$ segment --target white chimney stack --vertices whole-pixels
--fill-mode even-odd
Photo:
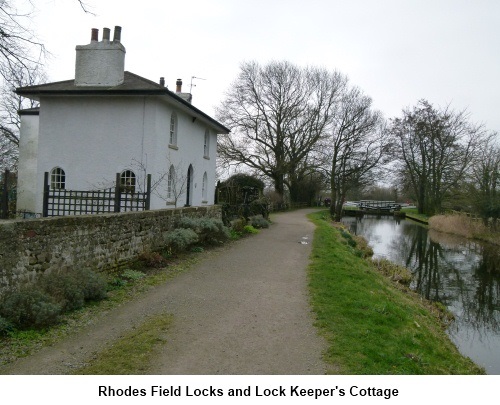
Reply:
[[[112,87],[122,84],[124,80],[125,54],[126,52],[125,47],[121,43],[121,27],[115,26],[113,41],[110,41],[110,28],[103,28],[103,38],[101,42],[98,42],[98,29],[92,29],[91,40],[90,44],[86,45],[76,45],[76,52],[75,75],[75,86],[95,86]]]

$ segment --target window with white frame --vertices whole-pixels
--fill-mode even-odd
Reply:
[[[65,188],[65,173],[63,169],[59,167],[57,167],[52,169],[51,173],[50,182],[50,188],[53,190],[64,190]]]
[[[169,140],[169,146],[177,146],[177,116],[175,112],[173,112],[170,119]]]
[[[210,133],[208,129],[205,130],[204,141],[204,157],[207,158],[209,157],[209,149],[210,137]]]
[[[136,177],[134,172],[130,170],[125,170],[121,173],[120,178],[120,188],[123,193],[135,193],[136,185]]]
[[[202,187],[202,202],[207,202],[207,197],[208,189],[207,191],[208,185],[208,181],[207,172],[205,172],[203,176]]]
[[[169,201],[173,201],[175,197],[174,195],[175,193],[175,189],[174,191],[175,185],[175,169],[173,165],[171,165],[169,169],[167,183],[167,200]]]

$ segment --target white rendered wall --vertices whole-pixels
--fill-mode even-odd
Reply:
[[[166,174],[156,194],[161,194],[166,197],[168,171],[171,164],[175,166],[180,183],[185,180],[190,164],[193,168],[193,178],[190,201],[192,206],[209,205],[214,204],[216,149],[216,133],[211,130],[211,140],[208,160],[204,156],[204,137],[207,125],[196,118],[193,123],[193,117],[178,110],[166,104],[158,104],[157,123],[156,152],[157,151],[154,170],[151,174],[160,173]],[[177,133],[177,147],[173,148],[169,146],[170,117],[175,109],[178,118]],[[172,201],[156,196],[155,206],[163,208],[175,206]],[[202,200],[202,189],[203,175],[207,172],[207,200]],[[184,191],[178,199],[177,206],[184,206],[186,202],[186,187],[184,186]]]
[[[126,170],[133,170],[143,191],[146,173],[152,174],[153,184],[158,183],[151,199],[151,209],[174,207],[166,202],[166,192],[168,172],[171,163],[186,174],[190,163],[194,170],[191,205],[213,205],[215,182],[216,139],[215,131],[211,130],[210,153],[209,159],[204,158],[204,136],[207,125],[176,108],[155,97],[48,97],[41,100],[42,112],[40,116],[40,129],[36,178],[37,197],[36,204],[36,212],[41,212],[43,203],[43,174],[58,166],[66,172],[66,189],[87,190],[107,188],[114,184],[116,174]],[[168,144],[171,113],[177,111],[178,122],[177,149],[169,148]],[[207,200],[202,202],[202,179],[207,171]],[[185,191],[178,200],[177,206],[184,206],[186,200]]]
[[[39,115],[21,115],[21,128],[19,146],[19,157],[17,187],[17,204],[16,208],[18,211],[41,212],[37,210],[36,200],[37,180],[38,182],[37,173],[38,141],[39,123]]]

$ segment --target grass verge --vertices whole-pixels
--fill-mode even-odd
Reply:
[[[427,215],[418,213],[418,209],[414,208],[403,208],[402,207],[401,212],[405,212],[406,218],[410,219],[426,224],[428,224],[429,218]]]
[[[108,292],[108,296],[104,301],[93,302],[78,310],[63,315],[59,324],[46,329],[34,330],[22,330],[14,332],[8,336],[0,337],[0,375],[2,366],[12,362],[18,358],[26,357],[43,347],[51,345],[93,323],[98,317],[103,316],[114,308],[142,294],[151,288],[164,282],[186,271],[194,265],[202,257],[197,253],[186,253],[170,261],[167,267],[159,268],[141,268],[147,273],[147,277],[134,280]],[[209,250],[203,254],[210,254]]]
[[[415,375],[454,374],[484,374],[483,370],[469,359],[462,356],[447,336],[439,307],[423,300],[416,294],[379,273],[369,259],[365,259],[354,244],[341,235],[341,231],[331,225],[327,211],[308,215],[316,226],[309,272],[309,283],[312,304],[316,317],[316,324],[327,339],[329,346],[324,358],[338,374],[388,375],[393,374]]]
[[[152,316],[139,326],[118,340],[114,342],[112,346],[100,353],[86,366],[77,370],[74,374],[83,375],[133,375],[147,374],[148,366],[158,347],[165,342],[164,335],[172,322],[172,315],[160,314]]]

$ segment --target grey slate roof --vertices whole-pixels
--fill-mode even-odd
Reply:
[[[131,96],[136,95],[152,95],[165,96],[182,105],[195,117],[199,117],[208,121],[213,125],[218,128],[219,133],[226,134],[231,131],[223,125],[188,102],[180,96],[157,83],[127,71],[124,71],[124,82],[117,86],[108,87],[104,86],[75,86],[74,79],[70,80],[17,88],[15,92],[19,95],[38,100],[43,96],[48,96],[99,95],[127,95]]]

